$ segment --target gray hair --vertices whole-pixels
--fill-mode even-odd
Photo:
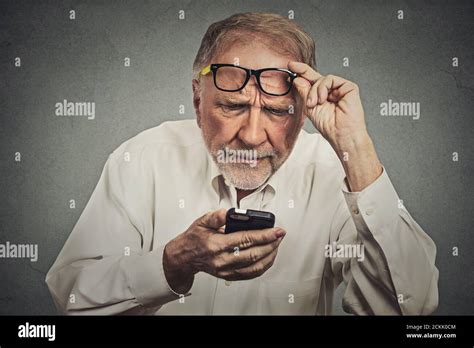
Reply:
[[[292,56],[297,60],[307,64],[316,70],[315,51],[315,44],[311,36],[307,33],[295,22],[277,14],[269,13],[239,13],[217,22],[210,25],[203,38],[199,49],[193,64],[193,77],[197,78],[201,69],[210,64],[213,58],[237,42],[249,42],[249,39],[267,39],[271,44],[271,49]]]

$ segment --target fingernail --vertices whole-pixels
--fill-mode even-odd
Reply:
[[[283,237],[286,233],[283,229],[277,229],[276,234],[277,238]]]
[[[307,100],[307,106],[310,106],[312,104],[312,100],[313,99],[309,98]]]

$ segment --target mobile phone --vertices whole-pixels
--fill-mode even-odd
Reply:
[[[275,221],[275,217],[273,213],[269,212],[256,210],[246,209],[238,209],[232,208],[227,211],[226,216],[226,222],[225,233],[229,233],[246,230],[256,230],[260,229],[273,228]]]

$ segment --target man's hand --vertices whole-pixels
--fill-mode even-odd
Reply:
[[[174,291],[185,294],[191,288],[195,274],[201,271],[226,280],[240,280],[256,278],[264,273],[272,266],[278,251],[278,247],[285,233],[281,228],[273,228],[261,230],[243,231],[225,234],[222,227],[225,223],[226,210],[223,209],[208,213],[198,219],[184,232],[168,243],[165,248],[163,258],[163,264],[165,275],[169,284]]]
[[[379,161],[372,142],[366,128],[363,109],[359,93],[359,88],[355,83],[333,75],[323,76],[306,64],[292,61],[288,64],[288,68],[299,75],[294,81],[300,101],[304,105],[303,110],[315,127],[331,145],[340,159],[345,171],[351,191],[361,191],[376,179],[382,173],[382,166]]]
[[[306,106],[306,114],[318,131],[332,144],[336,144],[347,139],[358,136],[366,136],[367,132],[364,117],[364,113],[359,94],[358,86],[354,83],[337,76],[331,75],[324,76],[317,72],[306,64],[298,62],[290,62],[289,69],[300,76],[295,79],[294,84],[302,100]]]

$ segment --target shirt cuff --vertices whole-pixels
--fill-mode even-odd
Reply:
[[[404,208],[402,203],[392,184],[384,167],[382,173],[374,182],[359,192],[350,192],[345,179],[342,185],[342,191],[348,207],[356,226],[359,231],[365,232],[368,225],[373,235],[380,231],[386,230],[383,228],[392,225],[399,216],[399,210]]]
[[[127,284],[131,292],[140,304],[146,307],[152,307],[161,306],[169,302],[173,301],[182,297],[191,295],[191,293],[183,294],[179,294],[172,290],[167,281],[165,276],[162,261],[165,245],[160,247],[152,251],[142,255],[133,255],[127,256],[122,259],[121,266],[127,280]]]

